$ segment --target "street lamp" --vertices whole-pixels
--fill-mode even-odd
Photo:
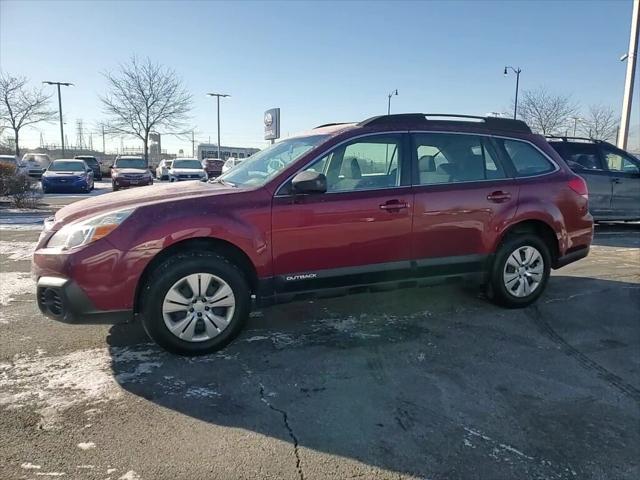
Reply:
[[[392,96],[396,96],[398,95],[398,91],[396,88],[395,90],[389,93],[388,96],[388,115],[390,115],[390,110],[391,100]]]
[[[511,66],[505,66],[504,69],[504,76],[508,76],[508,69],[512,70],[516,75],[516,86],[515,95],[514,110],[514,114],[513,118],[516,119],[517,115],[518,94],[519,90],[519,78],[521,71],[520,67],[516,68],[515,68]]]
[[[583,120],[579,117],[577,116],[573,116],[569,118],[574,121],[573,136],[576,137],[577,123]]]
[[[221,158],[220,135],[220,97],[231,97],[227,94],[213,93],[207,93],[207,96],[216,97],[217,99],[217,148],[218,158],[222,159]]]
[[[66,157],[65,156],[65,146],[64,137],[62,109],[61,98],[61,93],[60,86],[73,86],[72,83],[65,82],[61,82],[43,81],[43,84],[53,85],[57,85],[58,100],[59,106],[60,131],[61,135],[61,140],[62,158]]]

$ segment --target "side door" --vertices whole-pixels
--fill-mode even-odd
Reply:
[[[610,173],[613,188],[611,206],[611,215],[615,218],[640,219],[640,162],[622,150],[610,146],[606,144],[601,144],[601,150],[604,162]]]
[[[314,170],[327,175],[327,193],[302,195],[291,192],[290,179],[278,189],[273,199],[272,218],[272,244],[275,291],[281,293],[286,293],[380,282],[402,278],[410,268],[410,239],[412,218],[412,199],[406,149],[406,134],[376,134],[356,138],[334,147],[301,170]]]
[[[488,256],[492,251],[495,232],[500,224],[515,215],[519,191],[516,182],[508,175],[500,161],[490,137],[471,134],[434,132],[414,132],[412,136],[412,153],[414,164],[414,218],[411,249],[420,275],[444,275],[483,270]]]
[[[594,143],[560,142],[553,142],[552,145],[575,173],[581,176],[587,183],[589,194],[589,208],[590,212],[596,219],[609,217],[611,215],[613,188],[613,184],[611,172],[607,169],[599,150],[599,146]]]

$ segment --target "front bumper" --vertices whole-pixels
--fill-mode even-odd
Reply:
[[[127,323],[132,321],[134,317],[132,310],[117,310],[105,311],[96,309],[92,302],[81,288],[70,279],[57,277],[39,277],[37,284],[37,301],[40,311],[49,318],[66,323],[75,324],[108,324]]]
[[[148,177],[137,179],[132,179],[117,177],[112,179],[113,184],[121,188],[125,188],[143,186],[147,186],[153,184],[153,177]]]
[[[41,180],[42,188],[45,188],[50,191],[56,190],[59,191],[69,191],[82,190],[86,189],[89,185],[88,179],[83,178],[81,179],[74,179],[67,182]]]

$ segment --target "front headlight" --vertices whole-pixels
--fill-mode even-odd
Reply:
[[[59,248],[65,250],[88,244],[106,236],[118,227],[136,209],[132,208],[115,211],[97,216],[91,218],[80,222],[67,225],[55,233],[48,242],[47,248]]]

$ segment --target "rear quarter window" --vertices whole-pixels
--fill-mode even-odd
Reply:
[[[534,146],[527,142],[515,140],[503,139],[502,141],[504,148],[514,167],[518,177],[536,176],[554,171],[556,168],[554,164]]]

